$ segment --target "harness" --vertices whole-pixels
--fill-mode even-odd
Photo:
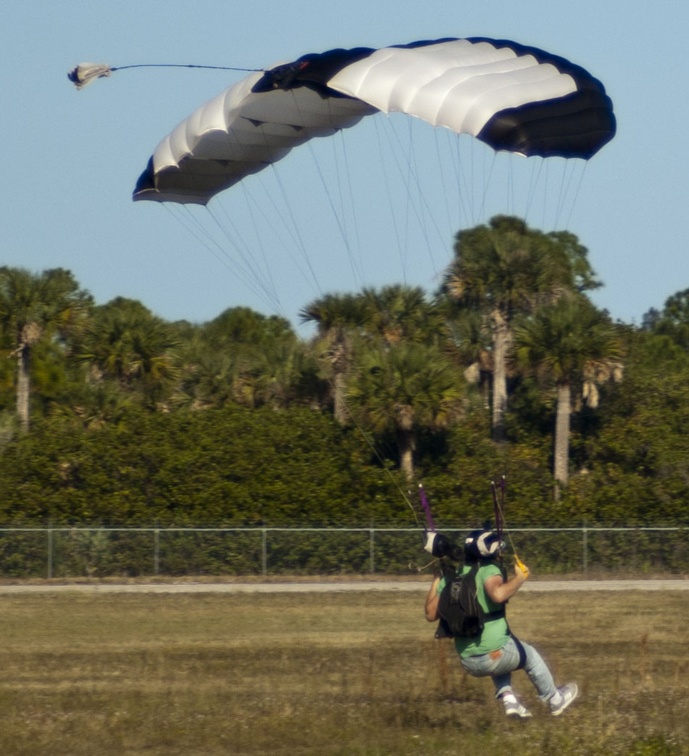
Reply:
[[[450,565],[443,566],[443,575],[445,582],[439,601],[440,620],[436,633],[436,638],[457,637],[476,637],[480,635],[488,622],[504,618],[506,614],[504,604],[496,610],[487,613],[478,600],[478,593],[476,583],[476,575],[482,564],[478,562],[471,566],[468,572],[460,574]]]

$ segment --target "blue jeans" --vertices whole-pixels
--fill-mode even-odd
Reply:
[[[510,637],[501,649],[487,654],[461,658],[461,663],[464,669],[471,675],[477,677],[491,676],[495,687],[497,697],[511,690],[511,673],[520,667],[520,655],[519,648],[513,637]],[[537,651],[531,645],[518,641],[525,653],[525,662],[523,668],[536,689],[541,700],[545,702],[553,696],[557,689],[550,671],[545,662]]]

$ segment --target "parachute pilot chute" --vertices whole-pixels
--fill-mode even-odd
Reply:
[[[365,115],[398,111],[459,133],[472,135],[494,149],[532,156],[588,159],[614,137],[616,125],[611,102],[602,84],[581,67],[548,52],[508,41],[481,38],[447,39],[377,49],[359,48],[311,54],[263,72],[252,73],[195,111],[159,144],[136,185],[133,199],[206,205],[213,196],[286,156],[292,149],[315,137],[324,137],[357,124]]]

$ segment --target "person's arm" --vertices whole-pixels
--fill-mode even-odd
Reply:
[[[511,579],[504,581],[501,575],[494,575],[487,578],[484,582],[484,589],[489,598],[494,602],[499,604],[506,603],[510,598],[516,594],[526,580],[529,572],[524,572],[519,566],[515,566],[515,574]]]
[[[439,595],[437,589],[440,581],[440,577],[436,577],[432,582],[426,597],[424,610],[427,621],[434,622],[439,619],[438,610]]]

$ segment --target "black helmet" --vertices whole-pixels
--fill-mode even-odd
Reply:
[[[471,532],[466,537],[464,546],[465,556],[474,560],[495,558],[503,551],[505,546],[503,542],[495,531],[484,529],[479,529]]]
[[[425,530],[425,542],[424,549],[437,558],[448,558],[453,561],[461,561],[462,557],[462,553],[461,548],[451,541],[447,537],[440,533],[433,531],[429,532]]]

